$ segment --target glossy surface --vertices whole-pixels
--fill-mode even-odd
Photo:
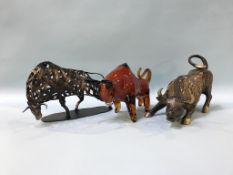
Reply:
[[[113,102],[115,106],[115,112],[119,112],[121,107],[120,101],[121,102],[125,102],[127,106],[132,122],[136,122],[136,114],[135,99],[137,96],[140,100],[139,99],[140,107],[143,103],[145,107],[145,115],[149,114],[150,107],[149,88],[149,84],[151,77],[151,71],[147,68],[141,76],[140,71],[138,71],[138,77],[135,76],[132,72],[127,64],[122,64],[112,71],[107,75],[105,77],[106,80],[110,80],[112,83],[112,87],[108,87],[107,88],[105,84],[100,83],[100,98],[104,101],[108,103],[109,103]]]

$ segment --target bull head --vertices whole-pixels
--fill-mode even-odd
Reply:
[[[108,80],[103,80],[101,81],[100,82],[99,87],[99,91],[100,99],[105,102],[109,105],[113,102],[113,85],[112,81]]]
[[[179,119],[179,117],[183,114],[184,110],[183,105],[185,104],[181,102],[180,99],[176,98],[177,97],[167,98],[163,95],[162,94],[162,89],[160,89],[157,94],[158,94],[157,98],[160,103],[165,104],[166,104],[166,112],[167,120],[174,122],[175,120]]]
[[[24,109],[23,112],[24,112],[29,109],[30,109],[33,114],[37,120],[41,119],[42,118],[41,107],[43,105],[47,108],[47,105],[46,104],[39,104],[33,105],[35,104],[29,104],[29,106]]]

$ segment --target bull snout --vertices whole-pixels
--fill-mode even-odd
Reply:
[[[176,113],[172,111],[168,111],[167,114],[167,120],[173,122],[177,119],[177,115],[175,114]]]
[[[31,109],[31,111],[35,117],[37,119],[35,120],[40,120],[42,118],[42,114],[41,111],[36,109],[35,111],[35,109]]]
[[[42,118],[42,114],[37,114],[39,115],[35,115],[36,119],[39,120]]]
[[[182,109],[177,109],[175,110],[169,110],[166,112],[167,116],[167,120],[173,122],[177,120],[179,120],[182,115],[184,110]]]
[[[167,120],[171,122],[173,122],[177,119],[175,117],[171,116],[167,116]]]

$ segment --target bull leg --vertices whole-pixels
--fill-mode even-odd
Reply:
[[[144,115],[145,117],[149,117],[150,115],[150,99],[149,95],[145,95],[147,96],[143,97],[144,107],[145,105],[145,111]]]
[[[184,117],[182,118],[181,123],[181,124],[186,125],[187,125],[191,124],[192,120],[191,116],[193,113],[195,109],[195,107],[194,107],[190,109],[187,109],[187,110]]]
[[[114,101],[115,111],[115,113],[118,113],[120,111],[121,107],[121,102],[119,100],[115,100],[117,101]]]
[[[150,112],[150,116],[152,116],[157,112],[166,106],[166,104],[161,102],[158,102],[152,109]]]
[[[78,112],[80,110],[78,108],[80,104],[84,99],[84,94],[81,95],[77,97],[79,97],[79,101],[76,103],[75,112]]]
[[[206,91],[208,92],[204,92],[205,96],[206,96],[206,100],[204,105],[202,109],[203,114],[204,113],[207,113],[209,111],[209,107],[211,99],[212,99],[211,90]]]
[[[132,122],[136,122],[136,112],[135,101],[135,97],[133,96],[131,97],[129,97],[129,99],[126,103],[128,110],[128,111],[130,115],[131,120]]]
[[[138,99],[138,106],[142,106],[143,104],[143,97],[139,96]]]
[[[71,117],[70,116],[70,112],[68,108],[65,104],[65,98],[64,97],[60,97],[59,100],[60,103],[63,108],[65,109],[66,113],[66,119],[70,119]]]

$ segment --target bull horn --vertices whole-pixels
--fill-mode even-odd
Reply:
[[[48,106],[47,105],[43,103],[43,104],[40,105],[44,105],[46,108],[47,110]]]
[[[162,96],[162,92],[163,88],[160,88],[157,93],[158,97],[161,97]]]
[[[28,106],[21,112],[25,113],[24,112],[29,109],[29,106]]]
[[[158,90],[157,94],[158,96],[157,95],[157,100],[162,103],[166,103],[166,99],[162,94],[162,92],[163,88],[162,88]]]

